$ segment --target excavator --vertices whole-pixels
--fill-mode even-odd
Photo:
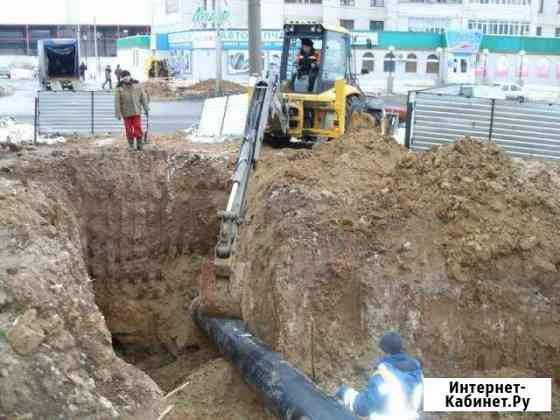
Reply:
[[[230,282],[235,278],[233,266],[237,233],[242,220],[250,177],[256,167],[264,140],[279,145],[296,142],[311,144],[324,140],[337,141],[350,127],[359,114],[369,114],[369,121],[372,125],[384,119],[384,109],[380,101],[366,99],[351,71],[350,33],[343,28],[316,24],[287,24],[284,28],[283,54],[279,73],[257,80],[249,92],[250,98],[244,134],[232,179],[232,187],[225,210],[218,212],[219,230],[214,262],[217,290],[225,291],[225,300],[234,302],[229,312],[222,307],[217,318],[199,305],[191,308],[194,321],[214,343],[223,356],[239,369],[245,381],[257,391],[266,407],[280,419],[291,420],[357,420],[356,416],[348,411],[334,399],[318,389],[307,376],[284,360],[250,332],[240,318],[239,305],[230,295]],[[204,291],[201,283],[201,295],[198,301],[203,302]]]
[[[286,24],[284,28],[283,50],[279,74],[269,74],[267,78],[258,80],[249,93],[250,99],[244,135],[232,181],[232,187],[226,209],[218,214],[220,226],[216,251],[216,267],[227,267],[233,252],[238,229],[242,217],[249,180],[257,162],[265,139],[272,145],[285,145],[291,142],[315,143],[322,140],[338,140],[362,114],[367,114],[372,126],[383,121],[384,115],[383,103],[378,100],[366,98],[351,70],[351,35],[345,28],[318,24]],[[316,54],[302,57],[303,44],[310,46]],[[227,269],[218,271],[227,273]]]

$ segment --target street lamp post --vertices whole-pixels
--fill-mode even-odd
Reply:
[[[483,52],[484,59],[483,76],[483,83],[486,84],[487,82],[487,68],[489,51],[488,49],[484,49]]]
[[[390,64],[389,69],[389,74],[387,78],[387,93],[389,94],[393,94],[394,90],[394,82],[395,60],[395,54],[394,56],[395,47],[391,45],[388,49],[389,51]]]
[[[443,55],[443,48],[441,47],[437,47],[436,50],[437,55],[438,59],[438,83],[442,85],[444,84],[444,80],[443,73],[444,69],[442,57]]]
[[[523,72],[524,58],[526,54],[526,51],[524,50],[520,50],[519,53],[519,85],[522,86],[523,86]]]

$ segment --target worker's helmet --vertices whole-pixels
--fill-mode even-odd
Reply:
[[[399,333],[395,331],[389,331],[384,334],[381,339],[379,343],[379,347],[380,347],[382,351],[388,354],[396,354],[402,352],[403,348],[402,339]]]
[[[313,41],[311,39],[307,38],[302,38],[304,39],[301,39],[302,46],[306,46],[313,47],[314,45]]]

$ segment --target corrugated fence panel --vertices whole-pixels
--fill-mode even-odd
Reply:
[[[114,133],[123,131],[123,123],[115,117],[115,102],[113,93],[100,91],[101,92],[95,92],[94,103],[94,127],[95,133],[101,134],[102,133]]]
[[[423,91],[415,93],[410,140],[410,147],[414,150],[426,150],[435,145],[451,143],[462,137],[467,136],[486,142],[494,142],[500,146],[508,153],[514,156],[543,158],[560,160],[560,105],[502,100],[494,100],[482,98],[468,98],[452,95],[439,95]]]
[[[411,145],[414,150],[425,150],[435,145],[452,143],[458,139],[467,135],[481,141],[488,141],[490,127],[491,101],[478,98],[469,98],[447,95],[441,95],[417,92],[415,106]]]
[[[96,134],[119,133],[124,132],[123,123],[115,118],[114,97],[113,92],[101,91],[78,91],[74,92],[68,91],[39,91],[38,96],[38,129],[39,133],[84,134]],[[145,129],[147,125],[147,119],[143,115],[143,123]]]
[[[40,133],[92,133],[92,92],[80,91],[75,92],[67,91],[55,92],[39,91],[39,107],[38,120]]]
[[[534,103],[520,103],[499,100],[495,102],[494,121],[492,141],[504,148],[511,155],[522,157],[533,157],[560,160],[560,105],[553,105]]]

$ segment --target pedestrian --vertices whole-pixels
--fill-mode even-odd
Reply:
[[[112,89],[112,80],[111,78],[112,74],[112,70],[110,65],[108,64],[105,69],[105,81],[102,86],[102,89],[105,89],[105,87],[108,83],[109,84],[109,88]]]
[[[87,69],[87,65],[82,61],[82,62],[79,68],[80,76],[81,80],[84,81],[85,81],[85,74]]]
[[[115,70],[115,75],[117,80],[117,84],[119,84],[121,82],[121,78],[122,70],[119,63],[117,66]]]
[[[117,120],[123,119],[127,138],[129,151],[136,150],[142,150],[143,146],[143,135],[141,113],[143,109],[148,117],[149,111],[149,105],[147,96],[143,88],[137,80],[132,79],[130,72],[126,70],[122,70],[121,75],[121,81],[117,86],[115,97],[115,112]]]
[[[334,396],[341,400],[346,408],[357,415],[371,419],[386,418],[405,420],[417,419],[423,396],[423,376],[420,362],[406,354],[403,348],[401,336],[398,332],[392,331],[384,334],[380,341],[379,346],[386,355],[375,363],[375,372],[370,378],[365,389],[361,393],[346,386],[339,387]]]

